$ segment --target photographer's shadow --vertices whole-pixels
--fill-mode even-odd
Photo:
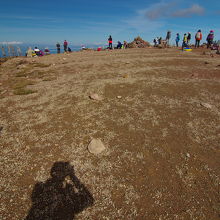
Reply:
[[[88,207],[93,205],[94,201],[93,197],[86,187],[83,185],[75,175],[73,166],[68,162],[55,162],[51,170],[51,178],[44,182],[40,182],[36,184],[33,190],[31,198],[32,198],[32,206],[25,220],[73,220],[75,215],[79,213]]]

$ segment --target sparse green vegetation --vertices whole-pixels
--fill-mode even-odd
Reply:
[[[20,88],[19,88],[15,90],[14,93],[16,95],[26,95],[38,92],[30,89]]]
[[[52,81],[56,79],[52,77],[46,77],[45,79],[44,77],[42,81]]]
[[[18,89],[26,87],[28,85],[34,85],[34,82],[32,81],[22,80],[17,82],[16,82],[14,86],[13,87],[14,89]]]
[[[36,71],[35,73],[37,77],[42,78],[43,78],[46,73],[47,75],[47,72],[45,71]]]
[[[16,77],[26,77],[28,73],[24,70],[22,71],[21,71],[17,73],[16,72]]]
[[[36,67],[43,68],[50,67],[50,64],[36,63],[32,65],[34,66],[32,67]]]
[[[29,85],[34,85],[34,82],[33,81],[25,80],[19,80],[12,86],[14,90],[13,94],[14,93],[16,95],[25,95],[30,94],[36,92],[30,89],[24,88]]]
[[[35,63],[33,64],[27,64],[29,65],[23,68],[25,69],[23,69],[19,72],[16,73],[16,77],[26,77],[28,75],[36,76],[42,78],[40,77],[46,73],[45,71],[33,71],[33,68],[43,68],[50,67],[50,65],[49,64]]]

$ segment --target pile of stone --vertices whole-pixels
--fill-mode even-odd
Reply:
[[[146,41],[145,41],[139,36],[135,38],[134,41],[133,41],[129,43],[128,44],[128,48],[143,48],[150,47],[150,43]]]

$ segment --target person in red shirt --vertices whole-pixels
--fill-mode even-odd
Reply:
[[[198,49],[200,45],[200,41],[202,40],[202,35],[201,30],[198,30],[198,31],[195,36],[195,47],[198,47]]]
[[[64,51],[67,52],[68,43],[65,39],[63,46],[64,46]]]
[[[109,49],[112,49],[112,45],[113,41],[111,35],[110,35],[108,39],[109,47]]]

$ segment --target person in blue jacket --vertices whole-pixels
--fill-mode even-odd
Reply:
[[[119,41],[118,40],[117,49],[121,49],[122,47],[122,43]]]
[[[179,47],[180,36],[178,32],[177,34],[176,39],[176,46]]]

